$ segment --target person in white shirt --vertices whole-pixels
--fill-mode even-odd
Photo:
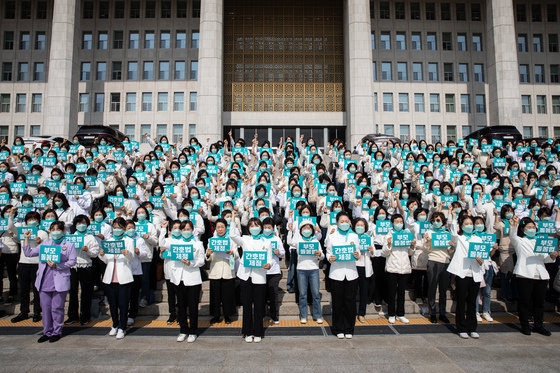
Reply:
[[[267,272],[267,297],[269,304],[269,314],[274,324],[279,324],[279,314],[278,297],[279,283],[282,277],[279,261],[285,256],[285,251],[282,240],[278,236],[274,228],[274,221],[270,218],[265,218],[263,221],[263,239],[271,246],[272,256],[272,263],[271,267]]]
[[[482,243],[482,239],[474,234],[474,221],[472,217],[465,215],[460,218],[459,223],[458,235],[452,236],[452,239],[455,243],[455,251],[447,269],[448,272],[455,275],[456,293],[456,326],[460,337],[464,339],[472,338],[478,339],[479,335],[476,331],[477,327],[476,308],[476,303],[481,281],[483,278],[483,260],[479,256],[475,259],[469,257],[469,247],[470,243]]]
[[[139,302],[139,297],[142,280],[142,261],[147,259],[149,251],[144,239],[137,234],[135,224],[133,220],[126,220],[126,226],[125,235],[134,241],[134,258],[131,264],[134,280],[132,285],[130,302],[129,306],[127,323],[129,326],[133,324],[138,312]]]
[[[543,326],[544,302],[546,294],[548,281],[550,277],[545,267],[545,263],[553,263],[559,255],[557,250],[549,254],[545,253],[535,253],[537,225],[529,218],[523,218],[520,222],[519,217],[514,216],[510,221],[509,237],[517,255],[517,261],[513,273],[516,274],[519,294],[518,307],[518,315],[521,325],[521,332],[526,335],[531,335],[531,329],[529,325],[529,316],[533,315],[533,331],[546,336],[550,336],[551,332]]]
[[[271,268],[272,262],[272,253],[270,245],[262,238],[263,224],[258,218],[250,218],[248,224],[250,235],[239,236],[238,232],[230,231],[230,237],[243,251],[236,276],[240,279],[240,285],[241,299],[243,307],[243,315],[242,332],[246,342],[260,342],[264,334],[263,323],[265,308],[266,284],[266,272]],[[260,268],[256,266],[245,266],[251,262],[246,256],[249,251],[251,254],[258,253],[266,253],[266,261]],[[236,214],[234,211],[234,219]]]
[[[363,218],[358,218],[353,221],[354,231],[357,234],[361,241],[362,238],[367,239],[368,236],[372,245],[362,247],[361,242],[359,247],[362,254],[360,258],[356,263],[359,277],[359,296],[358,319],[359,323],[365,323],[365,317],[368,300],[369,288],[370,281],[373,275],[373,270],[371,258],[372,258],[374,251],[373,244],[373,240],[370,234],[368,234],[369,228],[367,220]]]
[[[345,212],[340,212],[337,216],[337,230],[327,237],[326,257],[331,264],[329,275],[331,282],[332,324],[333,333],[340,339],[351,339],[353,335],[354,331],[356,316],[356,294],[358,282],[358,272],[356,266],[356,260],[360,260],[359,241],[359,236],[350,230],[351,224],[349,215]],[[354,246],[354,252],[351,254],[352,258],[339,258],[332,253],[339,250],[344,246]]]
[[[298,253],[297,258],[297,275],[299,298],[300,321],[303,325],[307,323],[307,312],[308,314],[307,296],[308,284],[311,291],[313,306],[313,317],[319,324],[323,323],[319,288],[320,284],[319,279],[319,261],[323,259],[324,255],[320,244],[314,233],[318,229],[311,220],[302,220],[298,226],[299,236],[292,241],[292,235],[287,236],[291,247],[295,247]],[[306,243],[316,245],[316,249],[308,253],[300,250],[300,246]]]
[[[177,318],[180,326],[180,333],[177,338],[177,342],[181,342],[187,339],[187,342],[191,343],[195,341],[197,337],[198,325],[198,308],[202,283],[200,271],[200,267],[204,265],[205,259],[205,253],[202,243],[195,238],[194,233],[194,226],[190,220],[182,221],[179,228],[181,232],[179,237],[175,224],[169,238],[164,239],[161,246],[163,250],[171,250],[170,281],[177,286],[178,310]],[[174,245],[191,245],[193,251],[192,260],[188,260],[187,258],[177,259],[173,250]],[[189,316],[187,321],[187,311]]]
[[[108,336],[114,336],[118,339],[124,339],[127,325],[127,318],[133,280],[132,263],[134,259],[134,241],[125,234],[126,222],[124,218],[118,217],[113,220],[112,227],[112,237],[109,241],[124,241],[124,249],[118,254],[106,254],[102,248],[99,253],[100,260],[107,264],[103,278],[103,282],[105,285],[105,293],[109,303],[110,312],[112,320],[112,327]]]

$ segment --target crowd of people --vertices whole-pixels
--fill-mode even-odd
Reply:
[[[113,320],[109,335],[121,340],[142,307],[152,304],[161,266],[167,289],[168,324],[179,323],[178,341],[194,342],[197,338],[199,306],[202,282],[209,281],[211,323],[231,323],[242,305],[242,333],[246,342],[260,342],[264,335],[263,323],[266,313],[276,325],[280,318],[278,295],[283,266],[288,268],[286,292],[297,294],[301,324],[307,324],[310,304],[314,321],[323,324],[319,271],[324,271],[332,308],[331,330],[339,339],[353,338],[355,323],[365,323],[369,304],[390,323],[410,323],[405,314],[405,291],[410,288],[415,301],[432,323],[448,322],[448,292],[454,294],[456,329],[461,338],[479,338],[477,323],[484,319],[492,322],[491,289],[498,286],[503,300],[516,303],[522,333],[551,335],[543,324],[545,299],[558,304],[557,279],[558,234],[560,230],[559,140],[544,141],[461,140],[430,144],[423,140],[376,142],[366,139],[353,149],[337,138],[323,149],[311,138],[286,138],[275,144],[254,137],[250,144],[229,134],[223,141],[200,143],[195,137],[172,145],[166,136],[154,140],[145,133],[143,146],[127,138],[116,144],[102,137],[86,148],[76,136],[71,141],[25,144],[21,137],[0,145],[0,225],[1,237],[0,274],[8,273],[9,287],[6,303],[20,300],[20,312],[11,321],[15,323],[30,318],[43,321],[43,334],[37,342],[58,341],[64,324],[88,324],[94,291],[103,291]],[[69,292],[67,316],[64,305]]]

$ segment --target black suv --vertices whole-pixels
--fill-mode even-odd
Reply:
[[[491,144],[493,139],[502,140],[504,145],[504,146],[509,142],[513,143],[522,140],[522,135],[515,126],[509,125],[502,126],[491,126],[485,127],[472,133],[465,137],[466,143],[468,144],[469,139],[476,139],[480,142],[483,138],[487,139],[489,144]]]
[[[98,139],[97,143],[98,145],[103,137],[109,145],[114,145],[120,143],[124,140],[125,136],[123,133],[110,127],[101,125],[84,125],[79,128],[75,136],[78,136],[81,145],[88,147],[94,144],[96,138]]]

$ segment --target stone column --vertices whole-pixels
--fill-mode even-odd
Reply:
[[[522,130],[521,103],[519,80],[519,67],[518,63],[514,13],[512,0],[487,0],[486,16],[487,54],[488,67],[487,65],[489,92],[489,125],[516,125],[520,131]]]
[[[77,129],[77,121],[78,99],[77,94],[78,62],[73,59],[77,54],[77,50],[79,43],[76,39],[79,33],[77,29],[79,25],[79,1],[73,0],[54,0],[51,41],[50,48],[46,102],[45,108],[46,112],[46,119],[42,129],[42,135],[70,137],[74,135]]]
[[[223,0],[202,0],[201,5],[199,61],[198,89],[197,136],[201,142],[205,142],[208,137],[213,141],[216,141],[222,137],[223,84]]]
[[[347,143],[353,147],[358,144],[363,136],[375,132],[373,90],[371,35],[370,0],[344,0],[344,32],[345,54],[345,96],[347,132]]]

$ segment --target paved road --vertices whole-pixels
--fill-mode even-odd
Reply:
[[[258,344],[247,344],[239,337],[201,337],[193,344],[177,343],[173,337],[130,335],[118,342],[114,337],[85,335],[68,335],[55,344],[36,344],[36,335],[5,335],[1,337],[0,369],[7,372],[32,371],[77,371],[84,372],[97,371],[104,372],[143,371],[172,372],[179,371],[198,372],[339,372],[427,372],[431,373],[480,372],[559,372],[558,352],[560,348],[560,333],[554,333],[552,337],[533,335],[529,337],[516,332],[481,333],[481,340],[462,340],[452,333],[440,333],[356,336],[351,340],[338,340],[331,336],[268,337]]]

